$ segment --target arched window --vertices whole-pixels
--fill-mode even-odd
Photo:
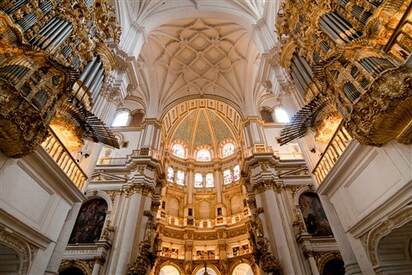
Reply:
[[[233,170],[233,179],[234,181],[238,181],[240,178],[240,166],[238,165],[236,165]]]
[[[196,158],[197,161],[211,161],[211,152],[207,149],[201,149],[197,151]]]
[[[69,267],[65,269],[58,274],[60,275],[84,275],[84,272],[80,269],[76,267]]]
[[[195,188],[202,188],[203,186],[203,177],[201,173],[196,173],[195,176],[194,180],[194,184]]]
[[[210,275],[217,275],[217,274],[212,268],[208,267],[206,267],[207,274]],[[196,272],[196,275],[201,275],[205,274],[205,269],[206,268],[202,267]]]
[[[167,181],[172,182],[174,181],[174,169],[172,167],[168,167],[167,172]]]
[[[279,123],[289,123],[290,121],[289,116],[286,111],[282,108],[281,107],[277,107],[276,109],[275,107],[275,113],[276,121]]]
[[[121,110],[117,112],[113,121],[111,125],[113,127],[117,127],[128,126],[130,118],[130,112],[127,110]]]
[[[163,266],[160,270],[159,275],[179,275],[181,274],[179,270],[175,267],[171,265],[167,265]]]
[[[310,234],[318,236],[326,236],[333,235],[327,218],[317,194],[310,192],[306,192],[300,196],[299,201],[299,206],[303,216],[307,231]]]
[[[172,147],[172,153],[176,156],[180,158],[185,158],[185,149],[183,145],[179,144],[174,144]]]
[[[322,272],[322,275],[343,275],[345,274],[345,270],[344,263],[341,259],[331,259],[333,260],[329,260],[325,265]]]
[[[105,200],[101,199],[93,199],[88,201],[82,205],[73,230],[68,243],[74,244],[75,243],[93,243],[99,240],[104,223],[106,215],[107,208],[107,204]]]
[[[233,180],[232,171],[229,169],[227,169],[223,171],[224,184],[227,185],[225,184],[229,184],[233,182]]]
[[[274,122],[272,114],[272,110],[268,109],[269,108],[265,108],[260,111],[260,112],[262,120],[266,123],[272,123]]]
[[[214,187],[214,178],[213,173],[208,173],[206,176],[206,188]]]
[[[224,158],[229,156],[233,154],[235,150],[235,148],[234,144],[229,142],[229,143],[224,144],[222,150],[222,157]]]
[[[238,265],[234,268],[232,275],[254,275],[254,273],[251,266],[249,264],[245,263],[242,263]]]
[[[178,170],[176,174],[176,183],[179,185],[184,185],[185,179],[185,175],[183,171]]]

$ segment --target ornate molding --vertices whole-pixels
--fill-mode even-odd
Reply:
[[[27,242],[23,240],[11,233],[7,231],[3,228],[0,228],[0,244],[6,246],[12,250],[18,255],[19,259],[19,274],[28,274],[31,265],[34,252],[32,247]]]

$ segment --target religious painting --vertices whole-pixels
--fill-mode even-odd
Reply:
[[[79,243],[91,243],[95,242],[99,240],[104,223],[106,215],[107,207],[107,203],[102,199],[93,199],[83,204],[81,208],[69,241],[70,244]]]
[[[305,193],[300,196],[299,201],[300,208],[303,215],[304,221],[306,225],[307,233],[318,236],[324,236],[333,235],[327,218],[320,201],[318,197],[315,193]]]

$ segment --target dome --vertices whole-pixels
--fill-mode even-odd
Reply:
[[[164,121],[166,128],[166,135],[169,137],[167,143],[172,155],[181,158],[191,158],[200,161],[209,161],[219,158],[224,159],[232,156],[237,150],[240,143],[240,116],[234,108],[223,102],[211,99],[193,99],[177,105],[166,114]]]
[[[170,137],[170,148],[184,148],[184,155],[191,158],[194,158],[200,161],[209,161],[216,157],[221,158],[227,157],[233,154],[237,148],[238,138],[235,133],[236,130],[231,129],[230,121],[218,112],[218,111],[206,108],[197,108],[192,110],[177,123]],[[179,154],[175,154],[175,150],[171,150],[175,156],[182,157],[182,149],[180,149]],[[227,153],[228,148],[233,152]]]

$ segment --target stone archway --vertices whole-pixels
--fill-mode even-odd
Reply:
[[[9,274],[28,274],[31,263],[32,251],[29,244],[13,235],[5,231],[0,231],[0,250],[2,254],[0,254],[0,260],[3,254],[7,256],[12,258],[11,263],[10,261],[11,267],[8,262],[6,265],[14,271]],[[0,273],[4,266],[0,267]]]
[[[404,275],[411,274],[412,266],[412,221],[409,222],[400,227],[393,229],[389,234],[385,236],[379,241],[377,249],[378,264],[375,269],[378,274],[395,274]]]
[[[366,248],[372,264],[376,272],[383,274],[392,269],[396,271],[402,270],[401,266],[408,267],[409,261],[412,265],[412,254],[410,246],[410,241],[411,237],[410,230],[412,230],[411,224],[412,222],[412,205],[407,205],[394,214],[390,216],[369,232],[366,238]],[[395,243],[405,248],[401,256],[402,252],[397,255],[398,259],[402,259],[402,261],[399,265],[395,265],[393,261],[390,263],[387,253]],[[409,268],[412,268],[411,264]],[[400,248],[396,249],[399,251]],[[400,239],[396,238],[400,237]]]

